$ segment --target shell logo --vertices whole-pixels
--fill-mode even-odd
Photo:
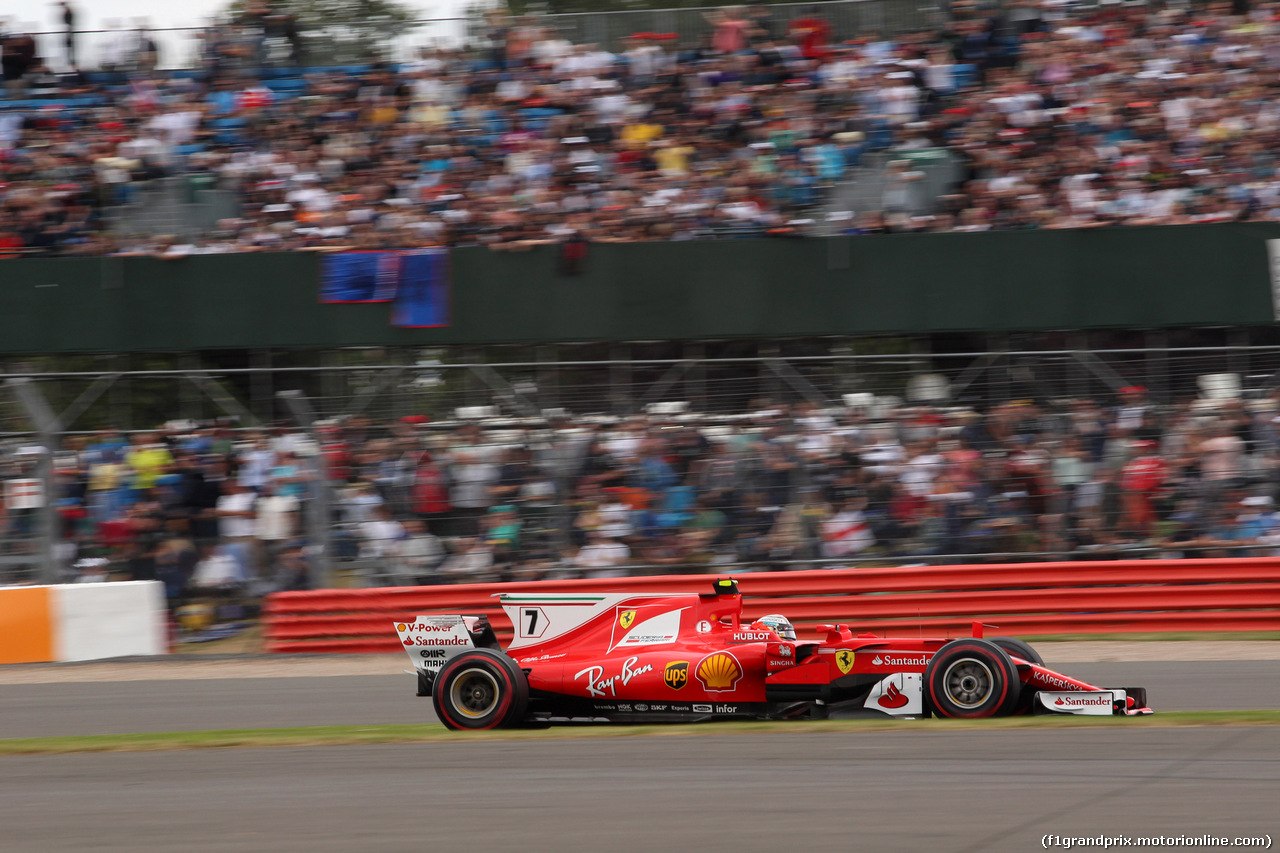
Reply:
[[[402,632],[406,631],[406,623],[398,623],[396,627],[398,632]]]
[[[706,657],[698,665],[695,672],[698,679],[702,684],[707,692],[729,692],[734,690],[737,682],[742,678],[742,669],[738,661],[730,652],[717,652]]]

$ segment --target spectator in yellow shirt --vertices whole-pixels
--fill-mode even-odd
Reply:
[[[664,127],[659,124],[643,122],[625,125],[621,133],[621,141],[629,147],[645,147],[650,141],[660,138],[664,131]]]
[[[174,460],[166,446],[153,433],[138,433],[133,436],[132,445],[126,456],[126,463],[134,472],[134,489],[143,490],[152,488],[160,476],[168,472]]]
[[[695,147],[677,144],[672,140],[664,140],[653,152],[653,157],[661,173],[667,177],[679,177],[689,174],[689,158],[695,151]]]

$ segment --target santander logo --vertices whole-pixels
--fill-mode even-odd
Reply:
[[[1059,696],[1055,702],[1055,706],[1056,705],[1060,706],[1065,704],[1063,698]]]
[[[902,652],[898,653],[886,652],[882,654],[876,654],[871,663],[876,666],[915,668],[922,668],[928,665],[931,654],[923,652]]]
[[[904,706],[909,702],[909,698],[899,690],[895,684],[890,683],[884,693],[878,700],[878,704],[885,708],[894,709],[900,708]]]

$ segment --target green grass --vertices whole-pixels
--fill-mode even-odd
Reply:
[[[620,725],[564,726],[534,730],[504,730],[493,732],[450,732],[437,724],[290,728],[7,739],[0,739],[0,755],[87,753],[260,747],[323,746],[440,742],[530,740],[615,737],[717,735],[753,733],[828,733],[894,731],[939,731],[1048,728],[1112,727],[1245,726],[1280,725],[1280,711],[1274,710],[1170,712],[1147,717],[1113,717],[1037,716],[975,721],[929,720],[908,721],[872,719],[778,722],[759,721],[729,721],[716,723],[626,726]]]

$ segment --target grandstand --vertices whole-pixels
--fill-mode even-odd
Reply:
[[[0,105],[4,179],[0,248],[6,255],[183,254],[236,251],[484,245],[512,250],[546,243],[675,240],[770,235],[1008,230],[1274,220],[1274,162],[1268,144],[1278,121],[1270,81],[1276,25],[1265,11],[1238,18],[1132,5],[1087,8],[1027,5],[1015,15],[958,8],[948,22],[912,18],[882,1],[883,28],[858,32],[860,2],[821,4],[819,16],[799,17],[795,7],[766,7],[753,18],[691,26],[685,14],[674,32],[616,32],[619,17],[526,19],[494,28],[480,49],[419,51],[411,57],[351,65],[304,65],[320,52],[276,51],[244,20],[204,33],[196,67],[158,71],[143,53],[112,57],[108,70],[52,70],[38,58],[10,81],[9,99]],[[601,34],[606,43],[572,42],[564,34]]]

